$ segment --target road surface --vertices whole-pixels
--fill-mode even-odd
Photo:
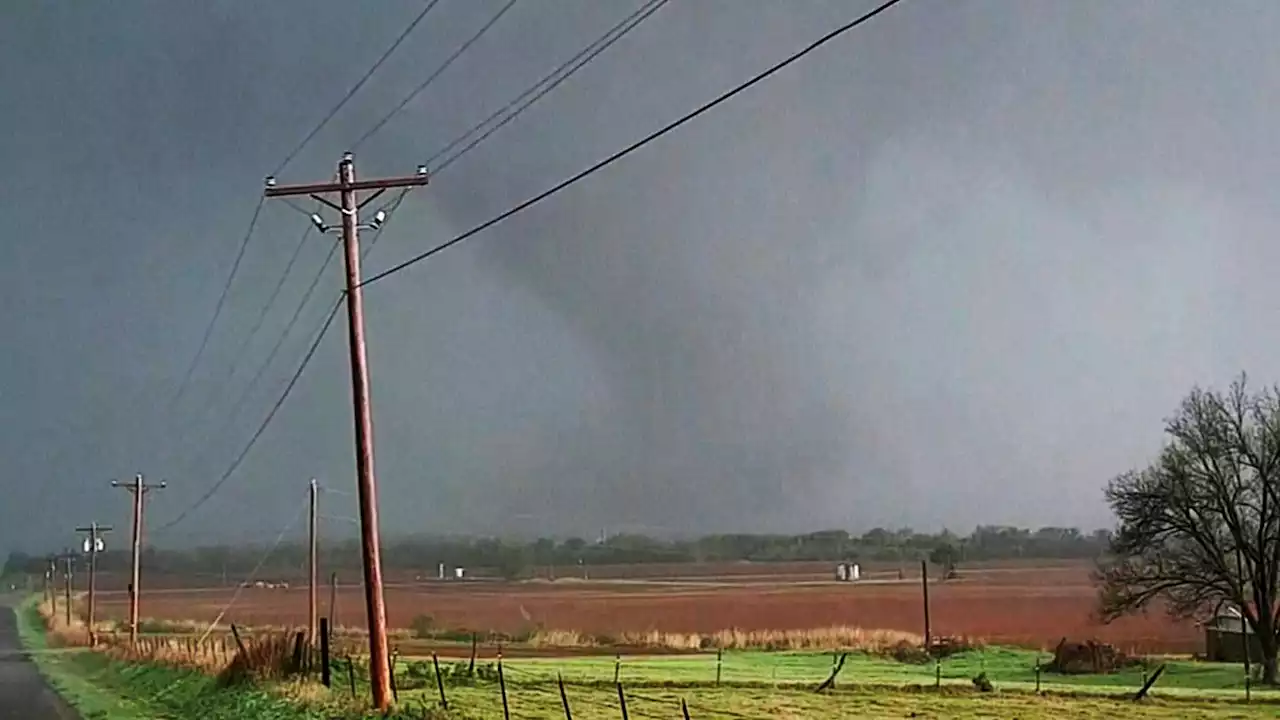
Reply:
[[[47,685],[34,664],[22,653],[14,614],[11,604],[0,599],[0,720],[78,720],[79,716]]]

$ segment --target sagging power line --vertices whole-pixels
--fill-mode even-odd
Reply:
[[[167,405],[167,412],[171,412],[188,390],[196,369],[203,357],[216,324],[222,313],[230,290],[233,285],[247,248],[254,233],[265,202],[260,199],[252,215],[249,225],[241,240],[231,269],[221,291],[219,298],[215,305],[214,312],[205,328],[199,345],[179,384]]]
[[[362,144],[379,131],[396,115],[400,112],[415,98],[429,87],[439,77],[462,55],[488,32],[515,4],[518,0],[508,0],[505,4],[475,33],[438,66],[422,83],[404,97],[399,104],[381,118],[352,144],[352,150],[358,149]]]
[[[353,97],[390,57],[435,7],[440,0],[430,0],[425,7],[353,86],[347,92],[343,97],[284,158],[271,174],[279,175],[306,146]]]
[[[889,0],[870,11],[828,33],[781,61],[672,122],[524,202],[503,213],[468,230],[446,242],[364,280],[362,285],[368,285],[404,270],[440,252],[460,243],[553,196],[706,113],[773,75],[835,39],[868,21],[901,2],[903,0]]]
[[[428,167],[438,174],[485,141],[496,132],[519,117],[527,109],[558,87],[599,55],[611,47],[669,2],[669,0],[649,0],[598,38],[481,122],[447,144],[427,159]],[[504,115],[501,120],[488,128],[483,129]],[[439,165],[435,162],[442,157],[447,157]]]

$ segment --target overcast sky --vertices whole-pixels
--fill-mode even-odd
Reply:
[[[1159,450],[1162,421],[1194,384],[1223,387],[1242,369],[1260,383],[1280,380],[1275,363],[1280,166],[1274,138],[1280,79],[1280,4],[1273,1],[909,0],[712,113],[553,199],[430,260],[366,288],[381,513],[385,532],[545,533],[862,530],[877,526],[968,529],[977,523],[1109,525],[1102,484]],[[45,550],[72,542],[71,528],[94,519],[127,528],[128,496],[107,483],[139,472],[170,487],[148,497],[151,528],[172,520],[218,480],[268,410],[339,291],[336,263],[236,421],[227,413],[280,334],[331,242],[311,235],[268,318],[237,363],[236,356],[307,225],[288,205],[267,203],[194,382],[175,409],[167,405],[196,350],[260,194],[263,180],[422,9],[419,1],[45,0],[0,8],[0,211],[6,216],[0,454],[0,546]],[[863,0],[673,0],[628,37],[404,202],[368,259],[366,272],[382,270],[487,219],[698,105],[872,6]],[[295,516],[311,476],[330,488],[326,514],[354,516],[354,464],[344,316],[339,316],[292,395],[241,467],[206,505],[152,540],[158,544],[270,539]],[[489,33],[357,152],[362,176],[404,174],[624,17],[640,0],[520,0]],[[505,0],[443,0],[375,77],[281,175],[281,182],[325,180],[344,151],[501,6]]]

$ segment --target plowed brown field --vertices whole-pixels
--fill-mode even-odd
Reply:
[[[842,625],[923,633],[923,609],[919,576],[898,580],[896,572],[875,572],[859,583],[835,583],[818,574],[825,564],[796,571],[796,565],[756,566],[753,570],[718,573],[711,569],[684,579],[561,580],[508,583],[489,581],[458,581],[387,585],[388,622],[394,627],[409,627],[416,615],[431,615],[436,627],[517,633],[539,627],[608,635],[625,631],[708,632],[729,628],[752,630],[815,628]],[[959,580],[930,583],[931,624],[935,634],[968,636],[999,644],[1051,648],[1061,637],[1103,639],[1129,651],[1184,653],[1202,650],[1202,636],[1192,623],[1175,623],[1157,611],[1102,626],[1092,618],[1096,595],[1085,563],[1060,563],[1049,567],[1015,566],[964,569]],[[223,620],[248,625],[294,625],[305,622],[306,590],[295,586],[287,590],[243,589]],[[235,588],[146,591],[144,578],[143,617],[211,621],[232,599]],[[336,614],[339,625],[364,626],[363,596],[359,586],[340,587]],[[124,594],[104,593],[99,605],[107,617],[124,617],[127,613]],[[327,612],[327,588],[321,595],[322,612]]]

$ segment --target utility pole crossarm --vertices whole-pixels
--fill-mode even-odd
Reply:
[[[75,531],[85,533],[103,533],[113,531],[113,526],[92,524],[91,526],[77,527]]]
[[[311,183],[279,186],[274,184],[273,178],[268,178],[264,194],[268,198],[277,198],[351,191],[382,190],[425,186],[429,184],[429,179],[424,166],[417,175],[388,178],[360,180],[345,185],[340,181],[325,183]]]

